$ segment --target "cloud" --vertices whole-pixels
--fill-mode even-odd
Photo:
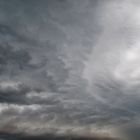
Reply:
[[[139,84],[134,86],[126,83],[131,83],[127,78],[127,74],[130,63],[126,65],[124,59],[124,55],[129,49],[139,52],[134,47],[139,35],[139,10],[135,2],[125,0],[121,1],[116,1],[78,0],[74,1],[66,0],[43,0],[39,1],[35,0],[26,1],[20,0],[14,0],[9,2],[4,0],[0,0],[0,132],[6,132],[7,138],[10,133],[15,133],[28,134],[33,135],[37,133],[42,138],[47,137],[41,135],[50,132],[53,136],[55,135],[71,133],[75,135],[79,133],[82,134],[88,133],[103,135],[104,131],[110,136],[115,135],[113,131],[129,123],[133,120],[138,121],[139,113]],[[116,71],[125,77],[127,82],[121,80],[116,77]],[[20,137],[18,134],[14,135],[11,137]],[[121,72],[117,69],[121,67]],[[137,65],[140,63],[136,61]],[[117,136],[119,138],[120,132]]]
[[[1,137],[1,139],[5,139],[8,140],[12,138],[16,139],[15,140],[19,139],[17,140],[24,139],[26,140],[31,139],[29,140],[35,139],[35,140],[37,139],[46,140],[44,139],[55,140],[59,139],[64,140],[70,139],[73,140],[79,140],[77,139],[84,140],[88,140],[86,139],[91,140],[117,140],[117,139],[105,137],[91,136],[93,137],[86,136],[82,137],[84,136],[76,136],[66,135],[58,136],[51,134],[42,135],[36,136],[30,136],[24,135],[26,136],[19,134],[13,134],[3,133]]]
[[[21,104],[25,101],[24,97],[27,92],[30,91],[30,88],[27,87],[19,83],[15,83],[11,82],[12,83],[4,82],[6,83],[1,83],[0,86],[0,102],[3,103],[17,103],[15,104],[21,103]]]

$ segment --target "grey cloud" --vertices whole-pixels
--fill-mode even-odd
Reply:
[[[25,99],[24,98],[26,97],[24,97],[27,92],[30,91],[30,88],[26,87],[27,86],[21,85],[19,83],[18,87],[16,84],[17,87],[12,86],[14,87],[8,86],[5,88],[1,85],[0,86],[0,102],[3,103],[13,103],[17,104],[18,103],[22,104],[23,103]]]
[[[23,67],[27,67],[30,60],[30,56],[29,56],[28,52],[27,52],[23,50],[16,50],[14,51],[12,47],[8,45],[4,45],[6,46],[2,46],[0,47],[1,51],[1,55],[0,53],[1,58],[1,62],[0,60],[1,65],[1,69],[4,69],[6,66],[11,65],[16,65],[14,66],[18,69],[19,66],[19,69],[23,69]]]
[[[112,138],[104,136],[91,136],[93,137],[87,136],[79,136],[67,135],[57,136],[53,134],[48,134],[50,133],[43,135],[34,136],[30,136],[19,134],[14,134],[6,133],[2,133],[1,139],[8,140],[18,140],[16,139],[21,140],[33,140],[31,139],[36,140],[36,139],[39,140],[37,139],[42,140],[47,140],[45,139],[54,140],[60,139],[63,140],[69,140],[67,139],[76,140],[80,140],[78,139],[83,140],[117,140],[116,138]]]
[[[41,1],[33,0],[11,0],[13,1],[0,0],[0,83],[7,83],[5,87],[0,86],[0,131],[25,133],[38,134],[46,133],[50,131],[55,134],[61,132],[67,133],[66,131],[71,132],[66,128],[70,126],[75,134],[77,128],[80,132],[80,128],[85,127],[85,131],[91,128],[100,129],[100,134],[102,134],[102,130],[111,131],[105,127],[117,128],[121,125],[127,124],[139,116],[139,98],[138,93],[139,88],[131,89],[127,88],[123,83],[116,79],[111,75],[113,70],[117,64],[119,55],[127,45],[130,46],[129,41],[133,35],[133,30],[130,26],[131,22],[127,19],[129,26],[123,23],[128,11],[125,7],[129,7],[129,3],[108,0],[103,2],[98,0],[78,0],[74,1],[68,0],[39,0]],[[7,87],[9,83],[21,83],[15,88],[14,84]],[[135,92],[135,97],[130,93]],[[65,131],[60,128],[66,127]]]

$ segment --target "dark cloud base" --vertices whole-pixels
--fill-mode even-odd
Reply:
[[[22,134],[14,134],[4,133],[0,133],[0,139],[3,140],[117,140],[119,139],[104,137],[98,137],[94,136],[96,137],[92,136],[94,137],[82,136],[75,136],[67,135],[59,136],[51,134],[42,135],[36,136],[26,136]]]

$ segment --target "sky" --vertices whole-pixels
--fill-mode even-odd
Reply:
[[[55,139],[55,138],[68,140],[70,138],[76,139],[109,140],[137,140],[140,136],[139,132],[140,128],[140,93],[140,43],[139,39],[140,33],[140,2],[137,0],[49,0],[0,0],[0,140],[39,139]]]

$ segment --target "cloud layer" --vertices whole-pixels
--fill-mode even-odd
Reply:
[[[130,0],[117,1],[107,0],[108,1],[92,0],[77,0],[73,1],[67,0],[32,0],[28,1],[24,0],[14,0],[10,1],[4,0],[0,0],[0,132],[4,133],[8,136],[14,133],[13,137],[21,137],[16,135],[20,134],[25,135],[40,135],[43,139],[45,134],[51,133],[53,136],[58,135],[76,135],[112,137],[116,137],[122,139],[131,139],[137,135],[132,130],[139,129],[135,124],[139,124],[140,107],[139,84],[140,84],[139,77],[139,29],[140,19],[139,12],[139,2]],[[5,135],[2,139],[8,139]],[[131,130],[131,136],[129,132]]]

